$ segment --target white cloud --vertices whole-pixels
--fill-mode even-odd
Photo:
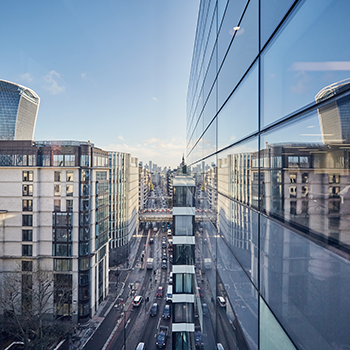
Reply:
[[[158,102],[158,99],[156,97],[152,97],[152,99],[157,102]]]
[[[81,77],[82,79],[86,79],[87,75],[87,73],[85,72],[83,73],[81,73]]]
[[[65,86],[61,85],[60,87],[57,80],[61,79],[60,74],[53,70],[43,77],[43,79],[45,83],[43,87],[45,90],[49,91],[52,95],[56,95],[60,93],[65,91]]]
[[[118,136],[118,139],[125,142],[125,138],[124,140],[123,136],[119,135],[121,136]]]
[[[20,80],[21,80],[28,83],[32,81],[33,79],[32,75],[29,73],[26,73],[22,74],[19,76]]]
[[[155,163],[162,167],[167,166],[175,167],[179,165],[181,161],[184,152],[186,148],[186,143],[184,139],[180,138],[173,138],[170,140],[164,140],[153,138],[147,140],[143,140],[142,143],[129,144],[123,143],[112,144],[105,146],[98,146],[105,150],[123,152],[130,153],[132,156],[137,158],[147,164],[150,159],[154,163]]]

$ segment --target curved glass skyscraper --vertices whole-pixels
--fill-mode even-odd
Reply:
[[[39,96],[32,90],[23,86],[3,80],[0,80],[0,140],[32,140],[34,136],[34,131],[40,100]]]

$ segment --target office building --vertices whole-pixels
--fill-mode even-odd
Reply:
[[[202,234],[198,242],[203,258],[210,257],[215,267],[215,278],[208,279],[214,300],[219,296],[225,299],[226,308],[217,307],[211,317],[216,343],[222,343],[225,349],[347,349],[350,345],[348,326],[350,319],[350,238],[348,228],[350,223],[349,164],[350,87],[348,83],[350,48],[341,38],[348,30],[348,20],[346,15],[350,10],[350,3],[336,0],[270,1],[247,0],[241,1],[201,1],[187,97],[187,164],[197,173],[202,170],[204,199],[200,205],[204,209],[209,209],[215,214],[197,226]],[[323,34],[330,23],[334,24],[330,34]]]
[[[128,244],[132,236],[136,231],[138,227],[139,185],[139,174],[138,159],[133,157],[129,153],[115,152],[109,152],[109,187],[110,191],[109,208],[109,214],[110,218],[109,227],[109,233],[110,265],[114,265],[128,258]]]
[[[4,80],[0,80],[0,140],[32,140],[34,137],[34,132],[40,100],[39,96],[32,90],[26,87],[13,83]]]
[[[48,317],[70,319],[74,322],[84,322],[93,316],[108,293],[108,259],[109,203],[108,152],[99,149],[89,142],[67,141],[44,142],[35,141],[0,141],[0,200],[1,220],[0,281],[2,293],[10,278],[16,279],[18,275],[22,277],[22,289],[24,281],[34,281],[37,273],[45,273],[53,284],[55,291],[48,304]],[[62,280],[68,296],[62,299]]]

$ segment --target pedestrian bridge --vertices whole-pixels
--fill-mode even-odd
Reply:
[[[147,211],[139,212],[139,221],[142,222],[170,222],[173,220],[172,211],[173,210],[167,209],[167,211],[160,209],[158,211],[154,210],[155,211]],[[204,211],[196,210],[195,219],[196,222],[210,221],[212,222],[216,221],[216,215],[214,212],[210,211]]]

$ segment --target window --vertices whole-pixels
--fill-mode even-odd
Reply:
[[[66,174],[66,181],[69,182],[73,182],[73,172],[67,171]]]
[[[295,173],[291,173],[290,176],[290,183],[297,183],[297,174]]]
[[[22,230],[22,241],[32,241],[32,230]]]
[[[22,190],[23,196],[33,196],[33,185],[23,185]]]
[[[90,166],[90,159],[89,155],[81,155],[80,161],[80,165],[83,166],[88,166],[86,167]]]
[[[33,211],[33,200],[23,200],[22,203],[22,211]]]
[[[63,166],[64,164],[63,159],[63,155],[53,155],[53,166]]]
[[[338,186],[334,187],[329,187],[329,197],[338,198],[339,198],[340,187]]]
[[[175,235],[190,236],[194,235],[193,234],[192,222],[193,218],[192,216],[175,216]]]
[[[192,294],[194,291],[193,275],[191,274],[183,274],[179,273],[181,274],[175,274],[175,281],[174,279],[175,285],[175,293],[187,293]]]
[[[60,196],[61,194],[61,185],[54,185],[54,196]]]
[[[54,211],[60,211],[61,209],[61,200],[54,200]]]
[[[57,271],[72,271],[72,260],[70,259],[54,259],[54,270]]]
[[[59,171],[55,171],[54,174],[54,181],[56,182],[60,182],[61,180],[61,172]]]
[[[293,201],[291,201],[290,204],[290,215],[297,215],[297,202]]]
[[[32,271],[33,264],[32,261],[22,261],[22,271]]]
[[[75,155],[65,155],[65,166],[75,166]]]
[[[297,187],[295,186],[291,186],[290,189],[290,198],[296,198],[297,194]]]
[[[31,215],[22,215],[22,226],[33,226],[33,216]]]
[[[288,167],[298,167],[298,157],[293,156],[289,156],[288,159]]]
[[[173,322],[180,323],[193,323],[194,321],[194,304],[190,303],[186,304],[187,303],[177,303],[175,304],[174,305],[174,309]]]
[[[329,201],[329,212],[330,214],[335,213],[339,213],[340,209],[340,202],[338,201]]]
[[[302,197],[306,198],[306,196],[307,198],[309,194],[308,190],[308,186],[303,186],[302,189]]]
[[[308,201],[302,201],[302,214],[304,215],[308,215],[308,203],[309,205]]]
[[[73,196],[73,185],[66,185],[66,196]]]
[[[22,256],[32,256],[32,245],[22,245]]]
[[[340,175],[338,174],[329,174],[329,183],[332,184],[339,184],[340,182]]]
[[[23,171],[23,181],[26,182],[33,182],[33,171]]]
[[[73,211],[73,200],[66,200],[66,211]]]
[[[64,244],[53,243],[53,255],[56,256],[72,256],[72,245],[70,244]]]
[[[308,183],[308,173],[303,173],[302,176],[302,183]]]
[[[81,271],[88,270],[90,266],[89,260],[91,259],[88,258],[83,258],[79,260],[79,270]]]

